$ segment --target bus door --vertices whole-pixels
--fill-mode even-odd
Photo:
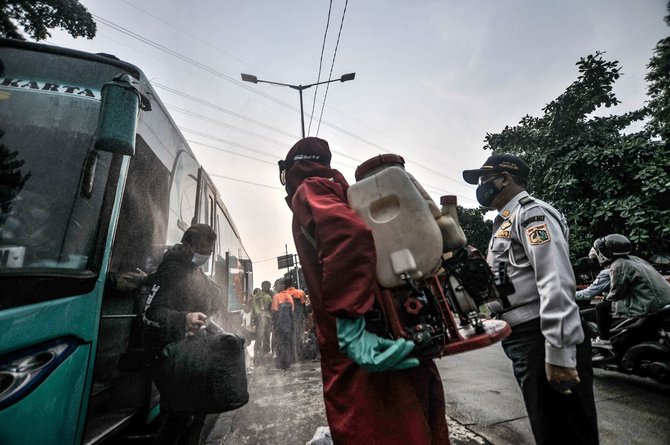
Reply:
[[[148,363],[142,344],[142,323],[141,316],[149,291],[149,276],[155,272],[165,248],[168,208],[170,173],[143,139],[138,135],[136,145],[136,153],[131,160],[117,227],[103,299],[93,378],[93,386],[90,399],[84,443],[95,443],[114,432],[124,421],[129,421],[140,411],[140,419],[147,419],[150,409],[157,404],[158,394],[152,388],[148,371]]]
[[[217,234],[217,239],[219,236],[215,222],[215,213],[216,193],[212,185],[205,180],[203,170],[200,168],[200,174],[201,178],[200,185],[200,190],[198,202],[198,222],[200,223],[209,225]],[[218,242],[216,245],[211,259],[206,264],[202,266],[202,269],[208,276],[216,281],[215,274]]]
[[[227,236],[218,222],[217,207],[217,194],[214,186],[210,181],[203,169],[201,167],[200,176],[200,191],[198,207],[199,218],[199,222],[210,225],[217,234],[217,239],[212,257],[208,263],[203,266],[203,271],[218,285],[221,290],[221,299],[219,303],[220,310],[217,319],[224,325],[226,324],[227,302],[227,295],[226,291],[228,280],[227,275],[228,263],[225,250],[222,249],[225,244],[221,240]]]

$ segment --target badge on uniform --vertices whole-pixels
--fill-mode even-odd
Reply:
[[[549,242],[551,239],[546,223],[526,229],[528,240],[531,245],[540,245]]]
[[[511,222],[509,221],[504,221],[501,225],[497,231],[494,236],[498,238],[511,238],[511,234],[510,230],[508,230],[511,226]]]
[[[511,238],[512,234],[509,230],[509,228],[513,226],[511,221],[504,221],[500,226],[497,231],[495,235],[496,238]]]

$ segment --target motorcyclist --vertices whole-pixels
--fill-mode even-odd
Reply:
[[[575,297],[576,301],[588,301],[599,295],[605,295],[609,292],[610,286],[610,282],[609,265],[607,266],[603,266],[601,270],[598,274],[595,279],[587,288],[577,291]],[[589,254],[589,260],[598,261],[596,251],[594,247],[591,247]]]
[[[611,282],[610,290],[604,301],[595,306],[595,316],[600,335],[593,344],[609,345],[610,327],[618,322],[627,318],[643,316],[654,313],[666,305],[670,304],[670,285],[650,264],[638,257],[630,254],[631,250],[631,243],[625,236],[618,234],[610,234],[595,241],[594,246],[598,260],[603,267],[609,266],[609,271]]]

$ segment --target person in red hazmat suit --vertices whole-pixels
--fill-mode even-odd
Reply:
[[[370,311],[380,289],[375,277],[376,255],[371,231],[348,205],[347,194],[348,183],[340,172],[330,168],[331,153],[327,141],[309,136],[297,142],[289,151],[285,160],[279,162],[281,180],[287,191],[287,202],[293,213],[292,231],[312,304],[321,358],[322,377],[326,414],[335,444],[432,445],[449,444],[443,389],[440,376],[432,359],[421,361],[408,357],[414,346],[413,342],[403,339],[392,340],[366,330],[365,314]]]

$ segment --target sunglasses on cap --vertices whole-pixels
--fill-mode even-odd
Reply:
[[[502,172],[494,172],[496,173],[492,173],[481,176],[478,179],[478,185],[482,185],[483,184],[488,183],[497,179],[502,175]]]
[[[282,185],[286,185],[286,175],[296,161],[311,161],[321,163],[327,165],[326,158],[320,155],[316,154],[297,154],[290,160],[278,160],[279,172],[279,178]]]

